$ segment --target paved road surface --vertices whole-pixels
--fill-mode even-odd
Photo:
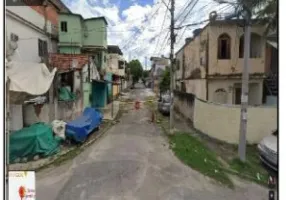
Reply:
[[[219,185],[213,181],[188,167],[183,164],[176,158],[168,147],[166,139],[160,129],[154,124],[149,123],[150,115],[147,109],[144,108],[137,111],[132,110],[121,118],[120,122],[114,126],[98,141],[88,148],[76,158],[66,163],[59,167],[45,170],[37,174],[37,199],[42,200],[149,200],[218,200],[259,200],[268,199],[268,193],[266,189],[255,184],[242,182],[235,179],[236,189],[231,190]],[[134,89],[131,96],[142,99],[150,94],[150,90],[144,89],[141,85],[140,89]]]

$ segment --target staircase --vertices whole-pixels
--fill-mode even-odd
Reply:
[[[275,73],[276,74],[272,73],[271,74],[270,73],[266,79],[265,78],[265,83],[267,90],[267,95],[274,96],[278,96],[278,75]]]

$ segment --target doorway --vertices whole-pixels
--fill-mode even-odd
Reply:
[[[241,87],[236,87],[238,88],[235,88],[234,100],[234,104],[239,105],[241,104],[241,94],[242,92]]]

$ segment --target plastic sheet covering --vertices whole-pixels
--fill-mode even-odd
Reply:
[[[82,115],[73,121],[67,123],[66,126],[66,137],[70,138],[77,142],[81,143],[85,141],[88,135],[95,129],[99,127],[103,117],[101,113],[97,110],[93,108],[87,107],[84,111]]]
[[[67,89],[69,88],[63,87],[59,89],[59,100],[64,101],[71,101],[76,99],[76,95],[69,91],[71,90]]]
[[[55,134],[57,136],[63,139],[64,141],[65,139],[65,130],[66,122],[59,120],[54,120],[52,123],[52,127],[53,131]]]
[[[61,139],[53,136],[52,127],[46,124],[42,123],[37,123],[30,126],[14,132],[10,134],[9,157],[11,163],[15,163],[16,160],[21,160],[25,158],[28,160],[32,160],[35,155],[39,155],[40,157],[44,157],[49,156],[58,152],[59,150],[59,146]]]
[[[32,96],[37,96],[45,94],[49,89],[53,81],[54,76],[57,70],[55,67],[51,73],[44,63],[21,62],[13,61],[9,61],[6,65],[6,72],[10,82],[9,84],[10,98],[11,102],[19,103],[29,99]]]

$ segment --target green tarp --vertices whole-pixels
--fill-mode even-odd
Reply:
[[[59,146],[61,139],[53,136],[52,126],[42,123],[37,123],[30,126],[14,132],[10,134],[10,142],[9,149],[10,157],[9,155],[10,163],[14,163],[17,158],[21,159],[26,158],[30,161],[35,155],[39,155],[40,157],[44,157],[49,156],[58,152],[59,150]]]
[[[59,100],[64,101],[68,101],[75,100],[76,96],[65,87],[63,87],[59,89]]]

